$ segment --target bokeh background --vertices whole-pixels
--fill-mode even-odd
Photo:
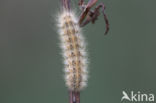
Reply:
[[[55,17],[60,8],[60,4],[59,0],[0,0],[0,103],[69,103],[67,89],[65,86],[63,76],[63,68],[61,50],[59,47],[59,42],[57,31],[55,24]],[[88,48],[90,63],[89,67],[90,75],[88,86],[85,90],[81,92],[81,103],[121,103],[122,91],[124,90],[128,93],[132,91],[144,93],[153,93],[156,95],[156,22],[156,0],[99,0],[97,3],[104,2],[106,6],[106,12],[108,16],[110,24],[110,30],[107,36],[104,35],[105,24],[102,15],[99,18],[95,25],[88,25],[83,28],[83,33],[88,43]],[[75,10],[77,7],[77,0],[72,0],[72,4]],[[81,10],[77,9],[78,16]]]

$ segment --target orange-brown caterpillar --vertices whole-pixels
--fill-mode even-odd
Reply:
[[[80,26],[79,28],[78,20],[73,12],[69,11],[63,11],[58,17],[58,23],[59,31],[61,42],[61,46],[63,50],[64,61],[65,69],[64,67],[65,73],[65,78],[66,84],[69,90],[74,91],[79,91],[83,89],[86,85],[88,75],[87,66],[87,56],[85,48],[86,50],[86,45],[84,41],[84,39],[81,33]]]

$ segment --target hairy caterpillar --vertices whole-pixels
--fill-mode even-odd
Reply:
[[[87,63],[88,65],[86,50],[86,45],[84,39],[84,38],[82,35],[80,27],[79,28],[78,20],[73,11],[63,10],[58,17],[59,37],[60,35],[61,44],[62,52],[63,50],[64,61],[65,69],[64,67],[65,74],[65,78],[66,84],[69,90],[75,91],[79,91],[86,87],[87,77],[88,72],[87,71]]]
[[[100,9],[102,9],[102,13],[106,24],[105,36],[108,33],[109,29],[109,23],[107,17],[105,13],[105,5],[102,3],[101,3],[97,6],[96,6],[94,10],[91,10],[91,6],[92,8],[96,3],[99,0],[89,0],[87,4],[85,4],[84,0],[79,0],[79,6],[82,12],[79,18],[79,20],[73,11],[72,10],[70,4],[70,0],[61,0],[62,2],[62,12],[58,15],[57,24],[58,22],[60,41],[61,39],[61,46],[63,53],[64,61],[65,69],[64,67],[65,74],[65,78],[66,84],[69,90],[70,102],[71,103],[80,103],[80,90],[82,90],[87,84],[88,74],[87,65],[88,63],[86,50],[86,46],[83,35],[82,35],[80,27],[82,27],[91,22],[94,23],[97,19],[97,18],[100,14]]]

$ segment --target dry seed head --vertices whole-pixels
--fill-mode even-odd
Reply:
[[[58,22],[60,41],[61,39],[61,46],[63,53],[64,58],[64,62],[65,68],[64,67],[65,75],[65,81],[68,88],[69,89],[75,91],[79,91],[86,87],[88,75],[87,66],[88,63],[87,62],[86,46],[83,36],[82,36],[80,28],[78,24],[78,20],[73,12],[69,11],[63,11],[58,17]]]

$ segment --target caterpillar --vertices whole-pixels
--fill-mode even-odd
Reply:
[[[62,0],[63,8],[62,6],[62,11],[58,14],[57,21],[58,26],[59,30],[58,31],[61,43],[62,52],[64,61],[65,82],[66,86],[67,86],[69,91],[70,103],[80,103],[80,91],[86,87],[87,86],[88,72],[87,68],[88,64],[86,49],[86,45],[85,40],[82,34],[78,19],[74,12],[75,11],[72,11],[70,7],[69,0]]]
[[[68,9],[64,7],[62,11],[62,12],[59,13],[57,21],[59,30],[59,35],[61,43],[62,52],[64,61],[64,62],[65,82],[67,87],[68,87],[70,99],[70,103],[79,103],[80,101],[80,91],[86,87],[87,86],[88,72],[87,68],[88,64],[86,49],[86,45],[85,40],[82,34],[81,29],[79,25],[77,16],[75,15],[74,11]]]
[[[81,31],[81,28],[90,22],[94,23],[97,19],[97,18],[100,14],[99,10],[102,9],[102,14],[103,14],[106,25],[105,36],[108,32],[109,28],[109,23],[107,17],[105,13],[105,5],[102,3],[99,4],[94,10],[90,10],[93,5],[94,7],[95,3],[99,0],[89,0],[87,4],[84,3],[84,0],[79,0],[79,3],[78,3],[82,12],[78,20],[77,15],[76,17],[75,13],[71,8],[70,4],[70,0],[61,0],[62,2],[62,10],[59,14],[57,18],[57,20],[59,31],[59,35],[61,43],[62,53],[63,51],[64,63],[65,79],[66,85],[68,88],[69,89],[70,103],[80,103],[80,91],[86,87],[87,86],[88,72],[87,65],[88,67],[88,57],[86,51],[86,43]]]
[[[79,26],[77,17],[76,17],[74,12],[73,11],[63,10],[58,17],[59,37],[60,36],[62,52],[63,52],[64,62],[65,68],[64,66],[65,76],[65,81],[67,86],[69,90],[75,91],[79,91],[86,87],[88,74],[87,67],[88,63],[86,49],[86,44],[84,38],[82,34],[81,29]]]

